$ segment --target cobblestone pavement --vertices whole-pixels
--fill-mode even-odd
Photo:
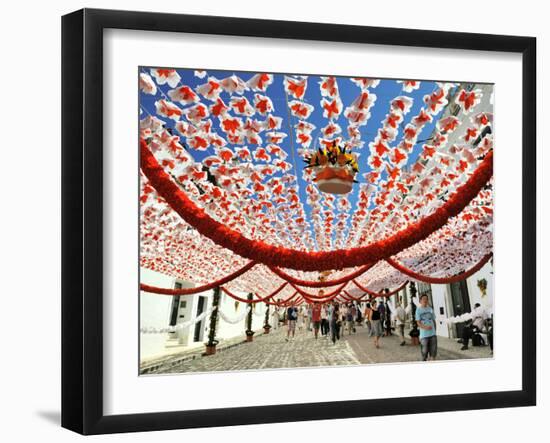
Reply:
[[[201,372],[277,368],[291,368],[321,366],[352,365],[360,363],[350,345],[345,341],[339,341],[334,345],[328,340],[321,337],[315,340],[312,332],[304,331],[296,331],[296,336],[288,342],[285,340],[287,331],[281,328],[268,334],[255,338],[253,342],[240,345],[208,357],[187,361],[163,371],[163,373]]]
[[[384,363],[417,361],[421,361],[421,355],[420,346],[412,346],[407,334],[406,345],[400,347],[401,339],[397,335],[393,335],[386,337],[381,337],[379,342],[380,348],[374,346],[373,339],[369,337],[365,328],[357,328],[357,334],[345,335],[344,340],[350,344],[361,364]],[[449,339],[442,337],[438,337],[438,351],[437,360],[449,360],[483,358],[491,358],[490,350],[488,346],[484,347],[471,347],[465,351],[460,350],[462,345],[458,343],[453,339]]]
[[[376,349],[365,328],[358,326],[356,334],[346,335],[334,345],[331,341],[321,337],[315,340],[311,331],[297,331],[294,339],[286,342],[286,330],[280,329],[255,338],[253,342],[242,344],[213,355],[182,362],[168,368],[164,368],[156,373],[178,373],[245,370],[272,368],[289,368],[400,362],[421,361],[420,346],[400,346],[400,340],[396,335],[380,338],[380,348]],[[460,351],[460,345],[454,340],[438,337],[438,360],[450,360],[476,358],[491,358],[489,347]]]

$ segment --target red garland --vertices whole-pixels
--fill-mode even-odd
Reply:
[[[293,284],[291,282],[290,284],[293,288],[305,298],[309,300],[324,300],[337,295],[346,287],[348,283],[346,282],[332,292],[327,294],[323,294],[322,296],[311,294],[304,291]]]
[[[271,271],[281,278],[295,285],[314,288],[321,288],[333,286],[340,285],[360,276],[372,268],[373,264],[368,264],[363,266],[356,271],[348,275],[335,280],[327,281],[309,281],[298,279],[285,272],[279,268],[275,267],[268,267]]]
[[[420,274],[404,266],[391,258],[385,259],[389,264],[402,273],[418,281],[436,284],[446,284],[460,281],[469,277],[481,269],[488,261],[492,257],[492,253],[489,253],[482,258],[474,267],[467,271],[450,277],[432,277]]]
[[[282,300],[274,302],[265,302],[269,305],[275,305],[281,307],[285,307],[290,305],[290,301],[298,295],[298,294],[297,290],[293,295],[284,300]],[[292,302],[297,304],[297,301]]]
[[[274,246],[259,240],[252,240],[214,220],[202,209],[196,206],[174,182],[159,164],[149,149],[145,140],[140,139],[140,161],[141,169],[157,192],[183,219],[200,233],[217,244],[230,250],[239,255],[267,265],[306,271],[316,271],[349,268],[379,261],[390,257],[424,239],[445,225],[450,218],[458,215],[482,189],[493,175],[493,155],[491,150],[464,185],[459,187],[453,196],[432,214],[388,238],[363,247],[319,252],[307,252]]]
[[[388,297],[395,294],[396,293],[403,289],[408,282],[409,281],[406,281],[400,286],[392,291],[391,291],[387,293],[377,293],[368,289],[355,280],[353,280],[353,282],[356,286],[367,294],[374,298],[379,297]],[[364,295],[361,297],[360,298],[364,297]]]
[[[228,295],[239,302],[250,303],[266,302],[268,300],[272,298],[279,293],[282,289],[288,285],[288,282],[284,282],[280,287],[270,294],[264,297],[260,297],[256,299],[252,299],[252,300],[242,298],[234,294],[228,289],[222,286],[221,289]]]
[[[177,289],[154,287],[140,282],[140,289],[146,292],[167,295],[173,296],[194,294],[209,290],[222,285],[240,276],[249,270],[258,263],[251,261],[245,265],[245,266],[231,274],[219,280],[202,286],[191,288],[185,288]]]

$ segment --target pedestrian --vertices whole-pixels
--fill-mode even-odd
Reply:
[[[343,338],[344,337],[345,333],[345,328],[347,320],[348,308],[348,307],[344,302],[340,310],[340,319],[339,317],[340,324],[339,322],[340,328],[340,334]]]
[[[359,302],[356,306],[356,324],[360,326],[362,326],[363,318],[362,312],[361,305]]]
[[[338,303],[334,302],[332,307],[331,314],[330,329],[331,327],[331,338],[334,345],[336,341],[340,339],[340,331],[339,327],[340,315]]]
[[[383,298],[382,301],[379,302],[377,301],[378,310],[380,314],[380,319],[382,330],[383,334],[384,332],[384,323],[386,316],[386,311],[385,306],[383,302]]]
[[[474,337],[482,331],[485,325],[485,323],[488,317],[485,311],[481,306],[479,302],[474,305],[474,309],[471,313],[472,317],[471,320],[471,324],[463,328],[462,337],[462,341],[463,345],[461,350],[468,350],[469,340],[472,339],[473,344],[475,347]]]
[[[437,339],[435,327],[435,316],[432,307],[429,306],[428,295],[424,293],[420,297],[420,306],[416,307],[415,319],[420,330],[421,353],[423,361],[431,360],[435,360],[437,353]]]
[[[356,313],[356,311],[353,305],[354,304],[349,304],[347,308],[346,317],[346,325],[348,329],[348,334],[351,335],[354,331],[354,320]]]
[[[315,339],[318,339],[318,333],[320,328],[321,320],[321,305],[317,302],[316,301],[311,309],[312,321]]]
[[[391,317],[391,311],[389,307],[388,298],[387,294],[386,296],[385,303],[384,302],[385,322],[384,320],[385,328],[385,336],[391,336],[392,334]],[[384,293],[388,294],[390,290],[386,288]]]
[[[279,308],[276,306],[272,307],[274,308],[271,314],[272,319],[271,323],[272,323],[273,330],[277,330],[279,326],[280,316],[279,312]]]
[[[328,335],[329,330],[328,311],[329,307],[326,304],[322,306],[321,313],[321,334],[325,339]]]
[[[288,342],[290,338],[290,336],[295,337],[296,324],[298,317],[298,308],[294,305],[296,304],[292,304],[287,310],[286,312],[287,322],[287,334],[286,341]]]
[[[373,300],[371,308],[369,314],[369,318],[371,325],[371,333],[370,335],[374,337],[374,344],[376,348],[379,348],[379,339],[383,333],[381,322],[381,315],[380,311],[377,307],[377,300]]]
[[[311,331],[312,317],[312,309],[311,305],[307,305],[306,309],[305,310],[305,314],[304,318],[305,322],[305,330],[307,331]]]
[[[405,329],[406,318],[406,314],[405,310],[402,305],[400,297],[397,306],[395,310],[395,316],[396,326],[398,333],[401,338],[400,346],[404,346],[406,344],[404,331]]]
[[[305,310],[304,306],[301,306],[298,311],[297,316],[298,314],[297,321],[297,326],[299,331],[301,331],[303,329],[305,321],[304,319],[305,317]]]
[[[367,302],[366,305],[364,312],[365,326],[366,324],[368,336],[371,337],[372,335],[372,329],[370,319],[371,306],[370,302]]]
[[[329,338],[331,338],[333,333],[333,319],[334,307],[334,303],[332,302],[328,302],[327,307],[327,319],[329,327]]]

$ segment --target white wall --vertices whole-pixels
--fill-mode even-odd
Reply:
[[[3,279],[2,354],[7,363],[0,368],[1,411],[7,419],[3,421],[2,434],[6,441],[54,441],[59,443],[90,440],[59,428],[60,393],[60,122],[60,15],[84,6],[232,16],[242,16],[367,25],[526,35],[539,37],[539,119],[539,187],[539,203],[546,202],[539,214],[539,226],[548,226],[550,219],[548,200],[550,193],[549,177],[543,178],[542,169],[550,170],[550,156],[541,154],[544,125],[549,119],[550,88],[542,88],[544,79],[550,75],[550,30],[545,2],[530,0],[520,2],[486,2],[463,0],[459,5],[430,0],[414,5],[408,0],[363,3],[352,0],[307,2],[281,0],[277,3],[211,0],[207,2],[152,2],[143,0],[104,0],[34,2],[22,0],[3,4],[0,83],[4,86],[0,111],[3,130],[15,140],[25,135],[27,142],[4,147],[2,151],[4,166],[0,179],[3,186],[2,251],[0,258]],[[249,441],[278,442],[287,435],[306,440],[321,437],[325,441],[341,440],[344,428],[346,436],[364,435],[367,428],[371,439],[418,438],[418,430],[427,425],[430,435],[447,443],[462,443],[466,440],[487,441],[522,441],[528,436],[547,433],[545,425],[550,414],[550,384],[544,376],[539,376],[539,406],[532,408],[517,408],[280,424],[174,431],[95,437],[96,442],[166,442],[178,439],[209,441],[242,442],[244,433]],[[542,292],[542,282],[550,266],[550,258],[540,252],[550,250],[548,230],[540,230],[538,275],[539,313],[550,311],[549,298]],[[539,315],[539,375],[547,373],[550,366],[550,328],[544,326]],[[23,285],[29,282],[39,286],[39,291],[27,291]],[[497,295],[496,305],[505,297],[516,298],[517,294]],[[36,112],[29,112],[29,106],[36,106]],[[33,309],[27,309],[32,300]]]
[[[207,340],[209,327],[209,315],[201,323],[201,334],[198,342],[194,340],[195,324],[183,329],[178,329],[177,333],[142,333],[140,337],[140,354],[142,360],[163,355],[169,352],[173,352],[176,345],[182,350],[187,347],[194,346]],[[140,328],[147,328],[151,327],[159,329],[169,327],[173,296],[149,293],[140,291]],[[199,297],[207,297],[203,311],[208,310],[213,304],[213,290],[203,292],[179,297],[181,301],[187,301],[186,308],[179,308],[178,312],[177,325],[196,318]],[[173,288],[177,280],[184,287],[194,287],[195,283],[182,281],[164,274],[141,267],[140,272],[141,282],[151,286],[166,288]],[[246,318],[234,324],[220,318],[216,332],[216,339],[226,340],[241,336],[245,338]],[[247,304],[242,302],[235,304],[235,300],[222,291],[220,301],[220,309],[229,319],[241,317],[247,308]],[[252,317],[252,330],[257,331],[262,330],[264,322],[264,316],[260,314],[265,312],[265,304],[261,303],[255,306]],[[239,297],[246,298],[247,294],[241,291],[232,291]]]
[[[471,308],[474,308],[475,303],[479,303],[484,308],[488,315],[492,314],[494,302],[492,265],[488,262],[476,273],[466,280]],[[431,284],[433,308],[436,315],[437,329],[437,335],[447,337],[454,338],[456,334],[453,331],[453,326],[447,324],[445,319],[453,316],[453,312],[450,305],[450,290],[449,285]],[[484,278],[487,280],[487,288],[486,295],[482,296],[481,291],[478,286],[477,282]],[[440,308],[443,308],[445,314],[441,314]]]
[[[153,294],[142,291],[140,291],[140,327],[146,327],[163,328],[168,327],[172,302],[172,297],[163,295]],[[169,334],[140,334],[140,359],[149,358],[163,353],[168,335]],[[140,268],[141,281],[149,285],[165,288],[173,288],[175,279],[160,273],[143,268]]]

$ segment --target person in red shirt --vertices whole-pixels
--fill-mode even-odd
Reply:
[[[321,305],[317,302],[313,304],[312,311],[312,320],[314,329],[315,339],[319,338],[318,337],[318,334],[321,322],[321,309],[322,309]]]

